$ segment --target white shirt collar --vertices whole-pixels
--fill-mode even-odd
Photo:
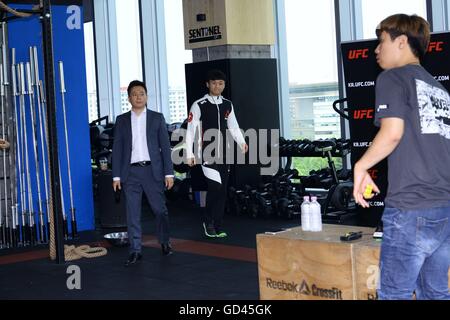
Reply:
[[[137,113],[131,109],[131,114],[135,116],[137,116]],[[147,111],[147,107],[146,109],[145,107],[141,114],[144,114],[145,115]]]
[[[223,98],[222,96],[214,97],[208,94],[207,95],[206,93],[205,98],[207,98],[210,103],[215,104],[222,104],[223,102]]]

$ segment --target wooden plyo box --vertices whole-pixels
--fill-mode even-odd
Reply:
[[[324,225],[321,233],[303,232],[300,227],[278,232],[270,232],[257,235],[257,246],[260,300],[372,300],[377,299],[376,291],[379,279],[379,258],[381,242],[371,239],[374,229],[370,228],[330,225]],[[350,242],[340,242],[340,236],[351,231],[363,231],[362,239]],[[450,269],[449,271],[449,288],[450,286]]]
[[[369,240],[355,244],[354,249],[355,284],[356,296],[357,300],[376,300],[377,298],[376,290],[378,286],[379,278],[379,261],[381,241]]]
[[[363,231],[363,241],[372,238],[373,229],[368,228],[332,225],[324,225],[321,233],[303,232],[300,227],[281,232],[261,234],[257,235],[257,248],[260,294],[261,300],[351,300],[356,299],[353,280],[352,247],[359,241],[345,242],[340,242],[340,236],[351,231]]]

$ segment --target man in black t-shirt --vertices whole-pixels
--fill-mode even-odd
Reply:
[[[364,207],[369,206],[366,200],[374,196],[364,198],[364,191],[368,185],[372,185],[375,192],[380,191],[368,174],[368,170],[387,157],[389,170],[388,177],[388,189],[383,216],[383,239],[380,258],[380,288],[378,292],[379,299],[412,299],[414,290],[418,299],[450,299],[448,284],[448,272],[450,264],[450,100],[448,92],[419,63],[427,51],[430,37],[429,24],[423,19],[414,15],[397,14],[389,17],[382,21],[377,30],[377,34],[380,42],[376,50],[377,62],[384,70],[377,79],[376,92],[376,110],[375,125],[381,127],[371,146],[354,167],[354,196],[357,203]]]

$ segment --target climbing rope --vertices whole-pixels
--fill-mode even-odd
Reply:
[[[15,10],[11,8],[2,1],[0,1],[0,9],[4,9],[2,10],[10,13],[13,14],[13,15],[18,17],[25,18],[32,16],[32,14],[20,12]]]
[[[70,246],[65,244],[64,249],[65,261],[70,261],[77,260],[83,258],[94,258],[103,256],[107,254],[107,249],[102,247],[91,247],[87,245],[83,245],[78,247],[76,247],[73,245]]]

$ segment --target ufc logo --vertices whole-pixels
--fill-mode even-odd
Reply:
[[[361,58],[363,58],[364,59],[369,57],[368,53],[369,51],[369,49],[360,49],[356,50],[350,50],[348,56],[349,60],[355,60]]]
[[[428,52],[434,52],[432,51],[440,52],[444,51],[444,50],[442,46],[445,43],[443,42],[430,42],[428,49]]]
[[[373,180],[379,179],[378,178],[378,169],[371,169],[369,170],[368,171],[368,172],[370,176],[372,179]]]
[[[367,110],[355,110],[354,113],[354,118],[355,120],[368,119],[373,119],[374,115],[374,110],[370,109],[365,109]]]

